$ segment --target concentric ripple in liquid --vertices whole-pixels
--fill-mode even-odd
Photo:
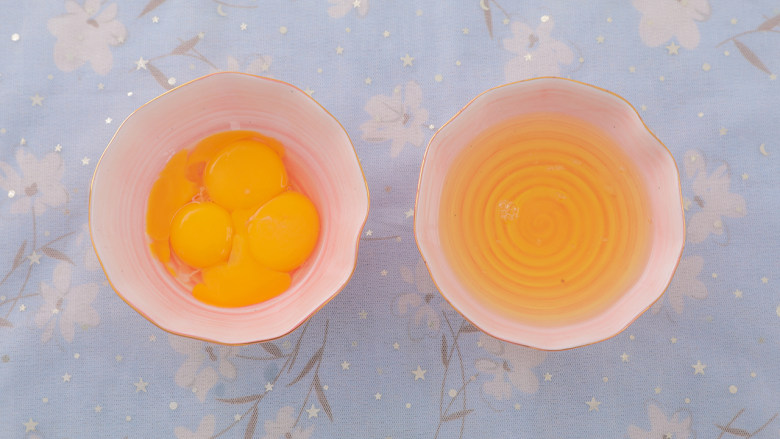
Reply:
[[[509,120],[482,132],[456,159],[446,178],[441,204],[440,229],[442,246],[455,272],[475,293],[479,301],[502,314],[534,324],[552,325],[581,321],[601,311],[638,279],[648,259],[651,222],[646,204],[645,188],[637,169],[605,132],[583,121],[562,115],[540,113]]]

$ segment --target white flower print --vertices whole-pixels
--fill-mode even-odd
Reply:
[[[113,57],[109,45],[114,46],[121,44],[128,35],[125,26],[116,19],[117,11],[117,4],[113,3],[100,10],[103,2],[99,0],[85,0],[83,6],[72,0],[66,0],[65,5],[67,13],[47,20],[47,28],[57,39],[54,49],[54,62],[60,70],[68,72],[73,71],[89,61],[93,70],[100,75],[105,75],[112,69]]]
[[[415,146],[421,146],[425,139],[422,126],[428,121],[428,111],[422,107],[422,89],[416,82],[410,81],[404,86],[399,85],[394,88],[392,96],[380,95],[372,96],[364,108],[371,116],[373,120],[363,123],[360,128],[363,132],[362,136],[363,140],[374,142],[383,142],[391,139],[391,157],[397,157],[408,142]]]
[[[230,56],[227,57],[227,71],[239,71],[255,75],[266,75],[272,62],[271,56],[265,55],[261,55],[249,63],[245,69],[241,69],[240,64],[234,57]]]
[[[684,296],[696,299],[703,299],[707,297],[708,291],[704,283],[698,279],[698,277],[703,267],[704,261],[701,256],[691,256],[681,260],[676,270],[673,278],[663,297],[656,302],[652,308],[652,312],[657,313],[661,310],[664,300],[668,300],[673,309],[677,314],[681,314],[684,308]]]
[[[40,293],[45,301],[38,310],[35,316],[35,322],[38,327],[43,327],[42,342],[46,343],[51,339],[56,324],[59,319],[59,327],[64,339],[69,343],[73,341],[76,325],[96,326],[101,321],[97,312],[91,305],[99,291],[99,285],[95,283],[90,283],[77,286],[71,286],[72,271],[73,267],[70,263],[62,261],[56,265],[53,272],[51,285],[45,282],[41,282]]]
[[[535,393],[539,385],[539,380],[532,369],[540,365],[546,358],[546,352],[502,342],[482,333],[478,344],[487,352],[498,357],[498,359],[488,358],[477,359],[475,363],[476,369],[481,372],[492,374],[495,379],[484,383],[482,389],[484,393],[492,396],[498,400],[503,400],[511,398],[514,387],[525,393]]]
[[[344,16],[354,9],[359,16],[363,17],[368,13],[369,5],[369,0],[328,0],[329,4],[333,5],[328,8],[328,15],[334,18],[340,18]]]
[[[215,416],[210,414],[203,417],[198,426],[197,430],[194,432],[185,427],[180,426],[175,428],[174,432],[177,439],[209,439],[213,435],[215,427]]]
[[[667,418],[661,408],[651,403],[648,408],[648,415],[650,422],[650,431],[646,431],[634,425],[629,425],[628,430],[629,439],[687,439],[691,437],[691,428],[692,418],[688,416],[681,420],[680,412],[676,413],[670,418]]]
[[[264,424],[265,434],[262,439],[310,439],[315,427],[311,426],[305,430],[300,427],[294,427],[296,420],[294,416],[294,408],[289,406],[285,406],[278,411],[275,420],[267,420]]]
[[[746,203],[742,196],[729,192],[730,186],[730,175],[727,165],[721,165],[707,176],[704,159],[699,151],[688,151],[685,156],[685,164],[686,172],[690,178],[695,175],[692,185],[695,203],[689,203],[688,210],[695,210],[698,205],[699,210],[691,216],[687,224],[687,239],[694,244],[702,242],[711,234],[723,235],[725,226],[721,217],[744,217],[746,213]]]
[[[61,181],[64,172],[64,168],[61,156],[56,153],[48,153],[40,161],[31,153],[21,148],[16,151],[16,159],[21,171],[21,176],[8,164],[0,161],[0,188],[7,192],[7,196],[11,198],[10,211],[14,214],[28,213],[33,207],[36,215],[42,215],[49,207],[57,207],[65,203],[69,197]]]
[[[708,19],[711,13],[709,0],[633,0],[633,6],[643,14],[639,26],[639,33],[644,44],[650,47],[657,47],[675,37],[681,46],[687,49],[692,49],[698,46],[700,38],[697,21],[704,21]]]
[[[420,339],[427,335],[437,334],[441,326],[441,320],[436,310],[431,304],[438,294],[423,261],[419,260],[413,273],[407,266],[401,266],[400,270],[403,280],[408,283],[416,286],[417,293],[402,294],[397,300],[396,305],[398,313],[403,316],[408,313],[413,315],[407,323],[410,339]]]
[[[510,82],[542,76],[560,76],[560,65],[567,65],[573,62],[574,54],[567,45],[550,37],[551,30],[554,26],[553,19],[548,17],[547,21],[542,22],[535,30],[525,23],[519,22],[513,22],[511,26],[513,37],[502,40],[505,49],[517,55],[517,57],[511,59],[505,66],[505,79]]]
[[[173,335],[169,335],[169,343],[174,350],[187,356],[185,362],[180,366],[175,375],[175,381],[178,386],[185,388],[191,388],[197,396],[200,402],[204,402],[209,391],[216,385],[220,376],[229,380],[236,379],[236,368],[230,360],[238,354],[241,348],[234,346],[218,346],[205,343],[201,341]]]

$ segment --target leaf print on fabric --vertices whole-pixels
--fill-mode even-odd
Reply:
[[[168,342],[175,351],[188,356],[175,375],[175,382],[180,387],[193,389],[200,402],[204,402],[208,393],[217,383],[220,377],[230,380],[236,379],[236,366],[230,361],[240,352],[240,347],[232,346],[220,346],[208,344],[204,342],[183,337],[176,336],[171,334]]]
[[[85,0],[83,6],[72,0],[66,0],[65,5],[67,13],[47,20],[47,29],[57,38],[54,49],[54,62],[59,69],[66,72],[72,71],[82,66],[88,61],[95,72],[101,75],[105,75],[112,69],[113,57],[109,46],[116,46],[124,42],[127,32],[125,26],[116,19],[118,7],[116,3],[111,3],[101,10],[103,3],[99,0]]]
[[[487,335],[481,333],[479,343],[484,350],[499,358],[485,358],[477,359],[475,363],[476,369],[481,372],[494,375],[494,379],[483,383],[483,392],[499,400],[505,400],[511,398],[514,388],[526,393],[534,393],[538,390],[539,380],[532,369],[540,365],[546,358],[546,352],[502,342]]]
[[[373,118],[361,125],[362,139],[371,142],[384,142],[391,139],[391,157],[397,157],[404,148],[407,143],[420,147],[426,139],[422,129],[428,118],[428,111],[422,107],[422,88],[414,81],[408,81],[405,86],[399,85],[395,87],[391,96],[377,95],[370,98],[364,109]]]
[[[341,18],[348,14],[351,10],[355,10],[359,17],[363,17],[368,13],[369,5],[369,0],[328,0],[328,3],[332,5],[328,9],[328,16],[335,18]]]
[[[691,430],[692,418],[688,416],[683,417],[680,412],[675,413],[668,419],[661,408],[652,403],[648,407],[648,416],[650,423],[650,430],[648,431],[634,425],[629,425],[628,430],[628,435],[630,439],[663,439],[667,438],[674,439],[690,439],[692,434]]]
[[[66,262],[59,262],[54,269],[51,284],[41,281],[40,288],[40,293],[45,301],[38,310],[35,316],[35,322],[38,327],[45,328],[41,338],[43,343],[49,342],[54,332],[55,326],[59,320],[59,327],[64,339],[69,343],[73,341],[75,333],[75,325],[95,326],[99,324],[100,318],[97,312],[91,305],[99,291],[99,285],[95,283],[90,283],[77,286],[71,286],[73,264]]]
[[[10,210],[12,214],[18,214],[29,213],[33,207],[36,215],[42,215],[48,208],[62,206],[68,199],[68,195],[61,181],[64,173],[64,168],[61,156],[56,153],[48,153],[40,161],[30,152],[20,147],[16,153],[16,159],[21,171],[21,175],[14,170],[12,166],[4,162],[0,162],[0,188],[7,192],[7,196],[11,199]]]
[[[435,336],[441,330],[441,321],[437,309],[431,304],[438,297],[438,293],[429,275],[424,262],[420,258],[413,273],[408,266],[401,266],[400,270],[403,279],[407,284],[415,285],[417,292],[401,294],[396,301],[396,310],[400,316],[409,316],[407,327],[410,339],[418,340],[428,336]]]
[[[574,52],[565,44],[552,38],[550,34],[554,26],[554,20],[550,18],[542,23],[535,29],[522,22],[513,22],[511,26],[512,37],[503,40],[504,49],[517,55],[505,64],[505,77],[508,82],[517,81],[540,76],[561,76],[560,65],[567,65],[572,63],[574,59]]]
[[[700,256],[690,256],[681,260],[677,268],[670,284],[663,296],[652,306],[652,313],[657,314],[663,306],[664,301],[667,300],[677,314],[681,314],[684,308],[684,297],[688,297],[701,300],[707,297],[708,291],[704,283],[698,279],[704,264],[704,259]]]
[[[196,431],[192,431],[185,427],[180,426],[175,428],[174,432],[177,439],[207,439],[211,438],[214,432],[216,423],[214,415],[209,414],[203,417],[198,426]]]
[[[639,26],[639,34],[644,44],[650,47],[657,47],[676,37],[680,45],[687,49],[694,49],[699,45],[700,37],[697,21],[706,21],[711,15],[709,0],[633,0],[634,7],[643,14]]]
[[[736,218],[746,216],[746,204],[744,198],[740,195],[729,192],[730,188],[730,173],[726,164],[721,165],[708,175],[706,171],[706,165],[703,155],[698,151],[692,150],[685,154],[685,165],[686,173],[689,177],[693,177],[692,187],[694,196],[693,202],[688,203],[686,210],[693,213],[687,223],[687,238],[689,242],[696,243],[702,242],[711,234],[722,235],[726,228],[722,217]]]
[[[309,439],[313,433],[314,426],[304,429],[301,427],[296,427],[295,410],[292,406],[286,406],[279,409],[275,419],[268,420],[264,422],[265,435],[261,439]]]

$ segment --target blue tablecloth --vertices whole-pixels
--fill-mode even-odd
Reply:
[[[0,432],[2,438],[236,438],[515,438],[767,438],[780,436],[780,330],[778,185],[780,83],[772,72],[780,71],[780,8],[773,1],[647,0],[590,2],[487,0],[412,2],[400,0],[150,0],[4,2],[0,27]],[[358,150],[372,194],[372,210],[363,234],[357,270],[348,286],[304,326],[272,344],[228,348],[169,335],[138,315],[111,291],[92,251],[87,224],[89,183],[97,161],[119,123],[134,109],[167,89],[215,70],[238,70],[281,79],[303,88],[342,121]],[[663,300],[621,334],[605,342],[563,352],[544,353],[501,343],[472,329],[438,294],[423,266],[411,232],[415,189],[424,147],[436,129],[479,92],[502,83],[542,75],[564,76],[598,85],[625,96],[674,155],[680,167],[688,230],[683,259]],[[410,117],[388,121],[366,104],[374,99]]]

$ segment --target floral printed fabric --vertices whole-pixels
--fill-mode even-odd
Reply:
[[[317,438],[643,438],[664,439],[776,437],[780,428],[780,363],[779,214],[780,127],[777,123],[780,11],[774,1],[636,0],[621,2],[482,1],[412,2],[381,0],[260,1],[174,0],[56,0],[47,2],[4,2],[0,16],[0,96],[0,421],[4,437],[35,438],[71,437],[312,439]],[[358,263],[350,284],[312,318],[290,335],[264,344],[224,346],[169,334],[145,320],[114,293],[92,248],[88,222],[90,179],[105,147],[126,115],[165,91],[203,75],[225,69],[288,81],[308,93],[336,117],[352,139],[371,192],[371,213],[361,236]],[[487,88],[539,76],[560,76],[591,83],[624,96],[673,155],[680,172],[687,245],[666,293],[623,332],[604,342],[562,352],[543,352],[505,343],[479,331],[452,308],[431,279],[414,243],[413,225],[417,180],[427,141],[467,102]]]

